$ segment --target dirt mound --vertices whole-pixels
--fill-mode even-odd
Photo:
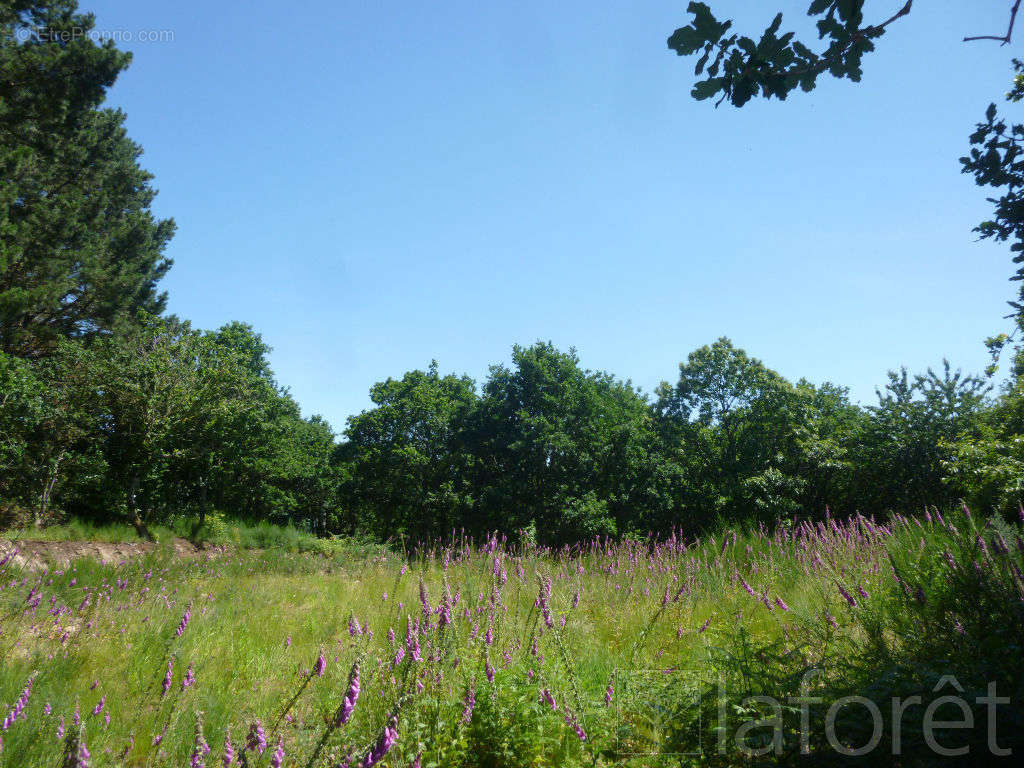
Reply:
[[[90,557],[107,564],[118,563],[155,551],[157,544],[150,542],[131,542],[117,543],[82,541],[66,541],[10,540],[0,538],[0,562],[14,552],[13,564],[32,570],[56,567],[65,568],[75,559]],[[183,538],[173,538],[172,547],[176,557],[185,558],[224,552],[223,548],[197,545]]]

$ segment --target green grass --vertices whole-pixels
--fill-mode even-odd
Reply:
[[[953,673],[970,693],[997,679],[1000,693],[1020,701],[1022,632],[1019,529],[952,516],[948,527],[935,522],[902,521],[886,532],[863,521],[800,535],[717,537],[687,548],[630,543],[555,555],[547,551],[501,552],[497,577],[494,554],[469,544],[412,562],[363,542],[332,541],[313,550],[298,531],[231,525],[213,536],[236,545],[229,553],[179,563],[158,552],[117,568],[87,561],[42,576],[0,566],[0,717],[13,706],[30,676],[35,675],[25,715],[4,731],[0,767],[58,766],[63,744],[56,735],[61,716],[67,729],[78,706],[93,766],[187,766],[193,749],[197,712],[212,750],[206,765],[218,765],[228,727],[237,751],[254,719],[261,719],[271,746],[249,765],[266,766],[279,737],[286,753],[285,766],[305,766],[323,739],[325,746],[314,765],[335,765],[349,749],[358,762],[377,739],[397,706],[399,739],[381,765],[407,766],[421,753],[422,766],[679,765],[694,761],[675,755],[697,744],[715,745],[720,685],[733,734],[741,722],[771,715],[751,695],[781,697],[787,750],[772,761],[806,764],[797,752],[798,713],[788,704],[807,669],[816,669],[812,692],[825,702],[809,708],[815,765],[838,761],[825,742],[823,726],[829,702],[854,693],[888,706],[891,695],[921,694],[926,705],[940,676]],[[418,634],[422,661],[393,662],[410,619],[422,618],[420,580],[433,607],[452,594],[451,623]],[[908,712],[900,736],[911,755],[892,758],[890,731],[865,764],[930,764],[919,736],[921,708]],[[362,688],[351,722],[335,730],[329,727],[358,659]],[[863,709],[846,708],[836,724],[852,745],[865,742]],[[699,764],[754,764],[731,742],[723,754],[709,747]],[[1000,742],[1020,745],[1019,706],[1001,713]],[[976,753],[985,736],[986,712],[976,708],[977,732],[949,731],[948,743],[967,738]],[[547,578],[551,578],[550,629],[534,602]],[[463,722],[464,697],[473,685],[477,703],[468,722]],[[373,632],[354,636],[348,630],[352,616]],[[321,650],[327,663],[323,678],[310,673]],[[161,696],[168,661],[173,661],[173,686]],[[197,683],[183,691],[180,681],[191,664]],[[192,618],[179,638],[175,631],[189,603]],[[856,608],[841,597],[839,585],[856,596]],[[605,690],[614,678],[612,705],[605,707]],[[556,698],[557,713],[543,699],[544,688]],[[1011,546],[1004,554],[997,545],[997,534]],[[91,714],[103,696],[104,713]]]
[[[48,541],[95,541],[109,543],[139,542],[143,540],[134,527],[126,523],[107,523],[99,524],[77,519],[73,519],[64,524],[36,528],[36,527],[19,528],[0,531],[0,537],[14,540],[21,539]],[[158,526],[153,530],[157,537],[171,535],[170,529]]]
[[[276,525],[265,521],[254,523],[229,519],[217,513],[208,516],[203,526],[196,517],[172,516],[164,525],[149,525],[148,529],[157,543],[166,543],[175,537],[186,539],[196,544],[223,546],[242,549],[276,549],[292,553],[313,553],[331,557],[360,556],[370,550],[380,551],[380,547],[368,539],[338,538],[320,538],[291,526]],[[141,543],[146,541],[131,524],[120,522],[96,523],[74,518],[65,523],[43,527],[16,528],[0,531],[0,539],[55,542]]]

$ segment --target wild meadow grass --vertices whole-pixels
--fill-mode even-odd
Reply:
[[[921,737],[927,705],[947,693],[951,675],[978,728],[940,728],[939,741],[984,754],[989,711],[975,700],[996,683],[999,696],[1012,699],[993,715],[1000,748],[1021,749],[1023,587],[1021,528],[957,513],[876,523],[868,519],[780,525],[773,530],[725,531],[697,542],[673,533],[644,540],[606,541],[555,551],[497,538],[475,543],[458,536],[402,554],[384,549],[336,545],[320,552],[235,550],[177,562],[158,552],[139,560],[105,565],[83,559],[64,569],[25,573],[7,562],[0,566],[0,766],[466,766],[723,765],[801,762],[915,765],[939,759]],[[828,739],[850,750],[872,739],[872,720],[861,705],[828,712],[835,699],[852,694],[878,703],[887,720],[876,749],[860,758],[843,757]],[[891,725],[890,699],[922,696]],[[951,721],[959,709],[941,701],[932,719]],[[803,711],[792,701],[801,694],[815,698]]]
[[[176,538],[182,538],[200,545],[228,546],[245,549],[276,548],[292,552],[314,552],[326,555],[348,553],[354,548],[365,548],[369,542],[349,539],[322,539],[291,526],[282,526],[263,521],[249,523],[237,520],[228,521],[222,514],[213,513],[201,525],[194,517],[171,515],[164,524],[147,526],[149,538],[141,536],[136,527],[124,522],[110,522],[100,523],[74,518],[64,523],[39,527],[11,528],[0,532],[0,537],[13,541],[24,540],[55,542],[71,542],[140,543],[152,540],[162,545]]]

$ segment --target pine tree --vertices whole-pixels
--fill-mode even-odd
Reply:
[[[131,325],[139,311],[161,313],[167,298],[155,288],[172,263],[162,253],[174,230],[173,220],[156,220],[149,208],[155,195],[150,174],[139,166],[140,147],[126,136],[123,112],[101,107],[106,91],[130,62],[130,54],[117,50],[111,41],[96,42],[92,15],[78,13],[75,0],[0,0],[0,351],[32,359],[46,354],[61,337],[85,337]]]

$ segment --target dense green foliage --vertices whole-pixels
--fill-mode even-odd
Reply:
[[[602,534],[641,534],[680,525],[695,531],[723,521],[773,522],[779,518],[865,513],[883,514],[930,505],[954,506],[965,496],[982,508],[1013,512],[1020,476],[1000,468],[997,441],[1014,441],[1024,424],[999,431],[1003,412],[1024,407],[1019,383],[993,399],[984,380],[945,369],[914,376],[893,372],[876,405],[864,407],[851,403],[844,388],[831,384],[791,383],[723,338],[692,353],[680,367],[677,384],[664,383],[651,399],[611,375],[582,369],[574,352],[560,352],[547,342],[513,350],[512,367],[493,366],[478,396],[467,377],[439,376],[436,364],[373,387],[374,408],[352,418],[335,458],[342,472],[335,523],[341,531],[376,530],[386,536],[426,538],[456,527],[472,533],[534,531],[547,543],[566,543]]]
[[[56,498],[59,509],[90,519],[130,519],[141,527],[176,513],[193,513],[201,520],[210,509],[228,510],[239,518],[284,521],[298,517],[314,526],[319,524],[331,491],[333,434],[322,418],[303,419],[293,399],[274,382],[266,362],[267,348],[250,327],[235,323],[214,332],[195,331],[185,322],[142,317],[137,327],[116,336],[103,336],[86,345],[78,340],[60,341],[55,352],[35,364],[0,354],[0,373],[4,393],[0,408],[0,457],[4,470],[0,493],[7,504],[31,512],[38,523],[47,521]]]

